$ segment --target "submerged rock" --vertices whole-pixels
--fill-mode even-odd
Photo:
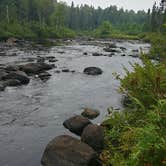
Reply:
[[[99,166],[98,162],[97,161],[97,155],[95,151],[88,145],[75,138],[65,135],[61,135],[63,136],[59,136],[52,140],[47,146],[42,157],[42,158],[41,162],[43,166]]]
[[[14,72],[8,73],[7,75],[3,76],[3,80],[9,80],[14,79],[15,80],[19,80],[21,84],[28,84],[30,80],[26,74],[24,72],[20,71],[16,71]]]
[[[83,72],[88,75],[101,75],[103,72],[100,68],[96,67],[89,67],[85,68]]]
[[[81,136],[81,141],[82,141],[86,143],[94,149],[94,150],[99,151],[103,149],[104,143],[104,131],[103,127],[97,125],[93,125],[91,124],[85,127]]]
[[[89,119],[94,119],[100,115],[100,112],[97,110],[92,109],[88,108],[85,108],[81,115],[88,118]]]
[[[78,135],[81,135],[83,131],[83,129],[88,125],[92,123],[88,120],[89,119],[82,116],[76,115],[78,116],[75,116],[71,118],[70,118],[63,123],[64,127],[68,129],[72,132]]]

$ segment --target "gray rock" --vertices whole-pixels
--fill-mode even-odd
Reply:
[[[40,73],[39,76],[40,79],[43,80],[47,79],[52,75],[50,73],[46,72],[42,73]]]
[[[91,147],[77,139],[70,136],[64,135],[57,137],[50,142],[47,146],[42,157],[42,158],[41,162],[43,166],[99,166],[98,162],[97,161],[97,155],[96,153]]]
[[[120,47],[121,50],[123,51],[128,50],[124,47]]]
[[[62,72],[70,72],[70,70],[68,69],[62,69]]]
[[[0,91],[4,91],[6,87],[4,84],[0,83]]]
[[[15,71],[17,72],[12,72],[3,77],[3,80],[11,80],[12,79],[19,80],[21,84],[28,84],[30,80],[26,74],[24,72],[20,71]]]
[[[89,119],[94,119],[100,115],[100,112],[97,110],[92,109],[88,108],[85,108],[81,115],[88,118]]]
[[[103,149],[104,143],[104,131],[103,127],[97,125],[93,125],[91,124],[85,127],[81,136],[81,141],[85,142],[86,143],[90,146],[95,150],[97,151],[101,151]]]
[[[0,81],[4,79],[2,78],[4,77],[8,74],[4,69],[0,69]]]
[[[115,43],[111,43],[110,45],[109,43],[109,48],[117,48],[117,47]]]
[[[95,52],[96,53],[91,54],[94,56],[103,56],[103,54]]]
[[[81,135],[83,131],[83,129],[88,125],[92,123],[88,120],[89,119],[82,116],[76,115],[78,116],[75,116],[71,118],[70,118],[63,123],[64,127],[68,129],[72,132],[78,135]]]
[[[52,63],[59,61],[55,59],[50,59],[49,62]]]
[[[5,70],[9,72],[12,71],[16,71],[20,69],[16,66],[14,66],[8,65],[10,66],[6,66],[5,69]]]
[[[110,48],[109,47],[107,48],[102,49],[106,52],[118,53],[122,52],[116,49]]]
[[[44,71],[49,70],[53,68],[53,66],[45,63],[27,63],[29,64],[22,65],[20,66],[20,70],[24,71],[26,74],[38,74]]]
[[[5,81],[4,80],[4,85],[7,86],[20,86],[21,84],[21,82],[19,80],[15,79],[10,79]]]
[[[100,68],[96,67],[89,67],[85,68],[83,72],[88,75],[101,75],[103,72]]]

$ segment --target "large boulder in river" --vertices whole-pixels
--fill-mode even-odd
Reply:
[[[76,115],[78,116],[75,116],[71,118],[70,118],[63,123],[64,127],[65,127],[71,131],[72,132],[78,135],[81,135],[83,131],[83,129],[88,125],[92,123],[88,120],[89,119],[82,116]]]
[[[81,115],[88,118],[89,119],[94,119],[100,115],[100,112],[97,110],[92,109],[88,108],[85,108]]]
[[[95,150],[97,151],[101,151],[103,149],[104,143],[104,131],[103,127],[97,125],[93,125],[91,124],[85,127],[81,136],[81,141],[85,142],[86,143],[90,146]]]
[[[96,67],[89,67],[85,68],[83,72],[88,75],[101,75],[103,72],[100,68]]]
[[[47,146],[42,157],[42,158],[41,162],[43,166],[99,166],[98,162],[97,161],[97,155],[96,153],[91,147],[77,139],[70,136],[64,135],[57,137],[50,142]]]
[[[52,65],[44,63],[27,63],[29,64],[22,65],[20,66],[20,70],[24,71],[25,73],[29,75],[30,74],[38,74],[44,71],[52,69],[54,67]]]
[[[14,71],[16,72],[11,72],[4,76],[3,75],[3,80],[11,80],[12,79],[19,80],[21,84],[28,84],[30,80],[26,74],[24,72],[20,71]]]

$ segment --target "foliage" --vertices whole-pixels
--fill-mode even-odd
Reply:
[[[95,29],[96,36],[106,37],[111,35],[113,29],[117,29],[116,35],[123,31],[123,34],[132,35],[136,35],[144,30],[144,25],[151,21],[146,21],[150,19],[149,14],[144,11],[133,12],[133,10],[127,11],[129,10],[118,9],[117,6],[111,6],[107,8],[103,9],[100,8],[96,9],[93,6],[83,5],[75,7],[73,2],[71,6],[67,6],[67,4],[62,2],[58,2],[55,0],[0,0],[0,22],[1,26],[0,31],[0,37],[8,37],[12,36],[27,37],[46,37],[50,36],[57,37],[55,36],[62,37],[65,35],[59,33],[59,29],[65,28],[71,29],[75,31],[92,31]],[[27,35],[24,33],[22,33],[21,27],[27,31]],[[8,28],[12,25],[14,25],[13,29]],[[111,22],[112,27],[107,23]],[[32,26],[35,30],[33,32]],[[7,25],[7,29],[5,28]],[[71,34],[68,36],[72,36]]]
[[[133,102],[129,105],[133,107],[127,107],[121,112],[113,112],[108,118],[102,125],[105,126],[105,148],[101,154],[101,158],[103,162],[103,166],[111,166],[109,165],[118,166],[156,166],[161,165],[161,166],[166,164],[166,132],[165,128],[166,122],[166,63],[154,63],[144,57],[142,59],[144,65],[135,64],[133,65],[134,71],[130,72],[126,70],[127,75],[121,81],[121,87],[123,92],[127,92],[128,95]]]
[[[152,108],[141,111],[139,109],[133,110],[126,110],[122,112],[114,112],[111,117],[106,120],[103,125],[107,126],[106,129],[106,145],[105,149],[101,155],[101,159],[103,160],[103,166],[111,166],[109,165],[118,166],[156,166],[161,165],[161,166],[166,164],[166,155],[165,157],[166,149],[166,132],[165,128],[166,122],[166,99],[158,101],[156,105]]]
[[[121,89],[126,91],[129,96],[132,96],[133,100],[135,98],[139,100],[145,107],[149,107],[152,104],[156,104],[157,101],[163,98],[166,98],[166,63],[161,64],[159,63],[154,63],[146,58],[144,57],[142,57],[143,66],[138,64],[136,64],[132,65],[134,70],[133,72],[130,72],[126,70],[127,76],[126,74],[125,78],[121,79]]]
[[[149,57],[157,59],[159,58],[162,60],[160,61],[165,61],[166,59],[166,33],[147,33],[143,36],[143,40],[151,43],[152,46],[150,52]]]

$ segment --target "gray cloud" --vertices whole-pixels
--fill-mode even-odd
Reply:
[[[125,9],[132,9],[136,11],[139,10],[147,10],[148,8],[152,8],[153,4],[154,4],[155,0],[61,0],[62,1],[66,2],[70,5],[72,1],[74,1],[75,5],[87,4],[92,5],[96,7],[101,6],[99,7],[105,8],[111,5],[117,5],[119,8],[122,7]],[[160,1],[161,0],[156,0],[159,3]]]

